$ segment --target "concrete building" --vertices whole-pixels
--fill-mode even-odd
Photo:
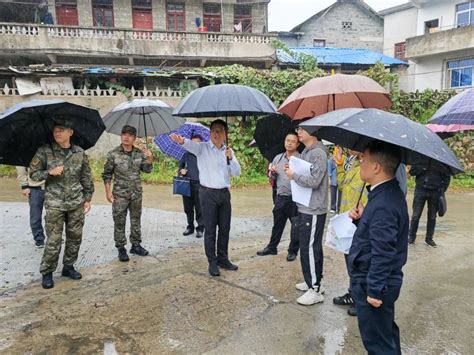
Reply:
[[[327,47],[350,48],[358,48],[369,49],[377,52],[381,52],[383,48],[383,18],[362,0],[337,0],[334,4],[312,16],[288,32],[279,32],[279,39],[286,43],[290,47]]]
[[[423,90],[428,88],[435,89],[461,89],[473,86],[472,80],[474,64],[474,2],[462,0],[413,0],[408,3],[382,11],[378,14],[384,17],[384,54],[407,60],[410,66],[401,72],[400,88],[406,91]]]

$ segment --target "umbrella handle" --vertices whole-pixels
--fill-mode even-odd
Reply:
[[[228,147],[228,129],[227,116],[225,116],[225,120],[227,127],[226,132],[225,130],[226,134],[226,143],[227,147],[226,148]],[[227,165],[230,165],[230,158],[228,157],[226,157],[227,161]]]

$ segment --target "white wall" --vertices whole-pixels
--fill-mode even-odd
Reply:
[[[468,1],[466,0],[433,0],[435,1],[430,1],[418,9],[417,35],[421,35],[425,34],[424,31],[425,22],[435,19],[439,19],[440,30],[446,30],[451,29],[455,27],[455,23],[456,5]]]
[[[406,38],[417,36],[417,15],[418,9],[414,6],[413,8],[390,14],[384,16],[384,49],[383,54],[394,57],[394,46],[396,43],[405,42]]]

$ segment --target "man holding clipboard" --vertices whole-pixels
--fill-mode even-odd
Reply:
[[[304,278],[304,282],[296,284],[296,289],[307,292],[296,300],[300,305],[312,305],[324,301],[324,290],[321,285],[323,269],[323,258],[322,239],[327,212],[328,201],[327,148],[316,138],[300,127],[297,130],[299,141],[305,145],[305,148],[301,154],[301,159],[311,164],[309,169],[309,174],[299,174],[289,167],[284,170],[289,179],[301,187],[309,188],[311,193],[308,204],[297,203],[299,218],[300,258]]]

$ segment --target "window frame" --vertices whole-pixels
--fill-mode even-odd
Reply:
[[[394,57],[401,60],[406,61],[406,40],[405,42],[401,42],[397,43],[394,44]],[[398,50],[399,48],[403,48],[402,50]],[[401,53],[399,54],[396,53]]]
[[[168,1],[167,0],[165,9],[166,11],[166,27],[167,31],[174,32],[185,32],[186,30],[186,10],[185,3],[184,1],[180,2]],[[176,12],[170,12],[168,6],[171,5],[182,5],[183,11],[178,13]],[[180,29],[176,29],[180,26],[176,26],[178,22],[176,20],[182,16],[182,30]],[[174,18],[174,28],[170,30],[169,20],[170,16]]]
[[[449,67],[449,63],[455,62],[459,62],[465,60],[473,60],[474,62],[474,57],[470,58],[465,58],[448,60],[446,63],[447,73],[447,88],[450,89],[461,89],[470,88],[474,87],[473,79],[474,75],[474,63],[471,65],[463,65],[458,67],[452,68]],[[452,86],[452,78],[453,72],[462,70],[465,69],[471,69],[471,83],[470,85],[456,86]]]
[[[94,0],[92,0],[91,3],[92,10],[93,24],[94,27],[105,28],[111,28],[115,27],[114,9],[113,0],[110,1],[110,4],[106,4],[94,3]],[[111,26],[104,25],[101,23],[102,24],[97,24],[95,13],[96,8],[97,9],[102,9],[102,11],[107,9],[111,10],[111,22],[112,20]]]
[[[252,33],[253,25],[253,9],[252,5],[242,4],[234,4],[233,14],[234,16],[234,26],[236,26],[239,22],[242,23],[242,29],[241,33]],[[237,14],[237,9],[243,9],[248,8],[250,13],[249,15],[243,14]],[[244,21],[248,21],[248,25],[244,27]],[[234,28],[234,32],[238,32]]]
[[[474,24],[474,1],[465,1],[467,2],[460,3],[455,5],[455,26],[456,28],[469,26]],[[458,19],[458,15],[463,13],[467,13],[469,17],[468,18],[468,23],[464,25],[459,25]],[[458,7],[461,5],[465,5],[463,4],[468,4],[469,8],[465,10],[458,11]]]
[[[207,31],[214,32],[221,32],[222,28],[222,12],[221,5],[217,3],[203,3],[203,26],[207,28]],[[208,14],[206,11],[206,6],[211,6],[219,9],[218,14],[210,12]],[[218,28],[217,30],[213,28],[211,29],[209,25],[208,20],[210,20],[212,25],[217,18],[218,20]]]
[[[326,39],[322,39],[317,38],[313,39],[313,47],[318,48],[322,48],[326,47]],[[318,45],[317,47],[315,44],[316,42],[320,43],[324,43],[323,44],[322,46]]]

